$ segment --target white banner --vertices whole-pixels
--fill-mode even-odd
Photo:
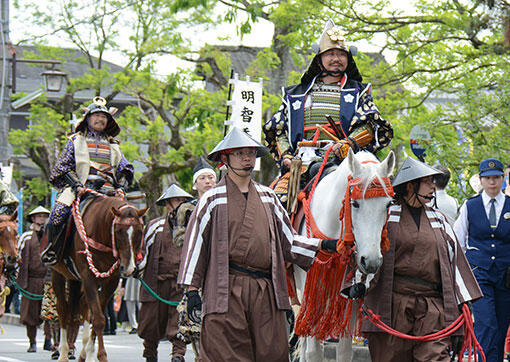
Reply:
[[[232,79],[228,82],[233,85],[234,89],[231,100],[226,103],[231,106],[231,113],[230,120],[226,122],[230,127],[235,126],[241,128],[246,132],[254,139],[261,143],[262,119],[262,92],[263,86],[262,79],[257,82],[251,82],[249,77],[244,80],[240,80],[237,72]],[[260,163],[257,159],[255,170],[260,170]]]

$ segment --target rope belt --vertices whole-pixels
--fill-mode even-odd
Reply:
[[[396,273],[394,275],[395,277],[404,279],[415,283],[418,284],[429,287],[429,288],[442,294],[442,284],[438,284],[432,283],[422,279]]]
[[[260,278],[265,278],[271,280],[272,278],[271,274],[263,272],[249,270],[235,264],[231,263],[229,263],[229,267],[232,269],[240,272],[246,274]]]

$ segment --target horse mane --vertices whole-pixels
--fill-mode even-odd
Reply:
[[[359,184],[363,185],[363,197],[365,197],[365,194],[370,185],[374,180],[378,180],[378,181],[383,188],[387,196],[391,197],[388,189],[382,177],[386,177],[387,176],[382,176],[376,171],[379,171],[379,167],[378,167],[381,163],[375,155],[367,151],[361,151],[353,155],[355,158],[361,165],[362,163],[364,167],[359,168],[358,174],[352,176],[355,178],[360,178]]]

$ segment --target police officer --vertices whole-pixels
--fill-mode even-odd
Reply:
[[[504,195],[501,190],[504,174],[503,164],[496,158],[488,158],[481,162],[479,168],[479,175],[483,191],[478,195],[467,200],[461,208],[459,217],[455,223],[454,229],[465,252],[474,274],[485,296],[473,304],[475,323],[474,327],[476,336],[482,347],[486,357],[487,362],[503,361],[505,336],[510,322],[510,291],[509,286],[510,250],[510,198]]]

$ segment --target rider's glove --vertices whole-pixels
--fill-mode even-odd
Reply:
[[[463,342],[463,336],[461,335],[453,335],[455,336],[451,336],[451,348],[452,356],[454,356],[458,355],[461,351],[462,346]]]
[[[201,317],[202,301],[200,296],[198,290],[192,290],[185,293],[188,299],[187,306],[187,313],[188,317],[192,322],[196,323],[200,323],[201,321]]]
[[[348,141],[344,139],[343,139],[336,143],[333,147],[333,151],[337,157],[341,160],[345,159],[347,156],[348,152],[351,147]]]
[[[360,299],[364,297],[366,293],[366,288],[364,284],[362,283],[357,283],[350,287],[348,293],[350,299]]]
[[[69,172],[65,174],[64,173],[63,177],[66,184],[72,188],[75,193],[77,189],[79,187],[84,187],[78,179],[74,172]]]
[[[459,310],[462,314],[463,310],[463,306],[464,304],[467,305],[471,315],[473,314],[472,303],[471,301],[466,301],[468,302],[461,303],[458,307]]]
[[[7,273],[8,274],[13,275],[13,277],[16,271],[16,265],[14,264],[7,264],[5,265],[5,269]]]
[[[336,250],[336,248],[337,240],[333,239],[323,239],[321,242],[321,249],[330,252],[335,252]]]

